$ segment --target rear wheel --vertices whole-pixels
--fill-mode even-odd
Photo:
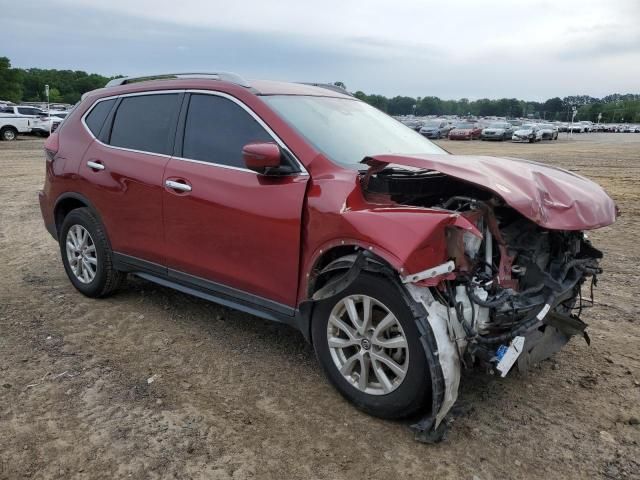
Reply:
[[[400,418],[414,415],[426,405],[431,396],[431,385],[426,358],[411,310],[394,285],[384,278],[364,273],[339,295],[319,302],[313,314],[312,334],[315,351],[327,377],[343,396],[365,412],[383,418]]]
[[[59,242],[64,268],[71,282],[77,290],[89,297],[105,297],[114,292],[120,285],[125,275],[113,268],[112,252],[102,225],[95,215],[87,208],[80,208],[71,211],[65,218],[59,231]]]

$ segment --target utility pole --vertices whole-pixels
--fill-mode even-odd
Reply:
[[[50,116],[50,106],[49,97],[50,89],[48,84],[46,84],[45,87],[45,92],[47,104],[47,115],[49,119],[48,123],[49,125],[49,134],[51,134],[52,122]]]

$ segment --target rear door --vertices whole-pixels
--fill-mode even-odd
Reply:
[[[165,185],[164,198],[164,219],[169,275],[181,281],[198,282],[206,287],[228,292],[232,288],[231,295],[280,311],[281,306],[295,307],[298,279],[302,211],[308,175],[291,154],[287,156],[299,173],[277,177],[263,176],[245,168],[242,158],[242,146],[252,142],[276,142],[289,154],[285,146],[252,111],[237,100],[225,94],[211,93],[191,93],[186,99],[177,136],[177,153],[167,166],[163,180],[186,185],[177,190]]]
[[[95,139],[85,153],[79,168],[79,174],[82,179],[83,192],[100,214],[115,252],[160,264],[164,263],[164,246],[162,222],[162,208],[163,174],[173,148],[178,111],[183,93],[174,91],[126,95],[119,98],[102,100],[93,106],[82,120]]]

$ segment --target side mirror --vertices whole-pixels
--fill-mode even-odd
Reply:
[[[265,142],[263,143],[251,143],[244,146],[242,150],[243,159],[247,168],[261,174],[269,173],[269,170],[278,168],[281,164],[281,152],[279,147],[277,144],[270,142]]]

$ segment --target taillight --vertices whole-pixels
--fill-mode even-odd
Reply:
[[[59,149],[59,136],[57,132],[53,132],[46,140],[44,145],[45,153],[47,160],[52,161],[57,153]]]

